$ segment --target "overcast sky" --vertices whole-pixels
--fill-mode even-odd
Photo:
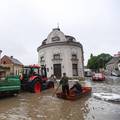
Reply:
[[[30,64],[37,63],[38,61],[37,47],[40,46],[42,41],[46,38],[53,28],[57,27],[58,22],[61,30],[65,34],[74,36],[78,42],[79,41],[83,46],[84,50],[85,65],[89,57],[92,52],[94,56],[104,52],[113,55],[119,51],[120,51],[120,0],[0,0],[0,48],[3,52],[2,51],[2,56],[4,55],[13,56],[18,59],[24,64]]]

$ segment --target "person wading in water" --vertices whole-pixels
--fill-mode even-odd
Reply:
[[[65,96],[68,95],[69,97],[69,89],[68,76],[67,78],[66,73],[63,73],[63,77],[61,79],[59,84],[62,85],[62,91]]]

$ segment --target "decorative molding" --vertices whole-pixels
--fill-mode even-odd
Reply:
[[[82,50],[83,52],[83,46],[78,42],[69,42],[69,44],[66,40],[65,42],[57,42],[51,43],[44,45],[39,46],[37,49],[38,53],[40,49],[41,51],[41,49],[53,46],[73,46],[80,47]]]
[[[52,40],[53,42],[60,41],[60,37],[56,36],[55,36],[51,38],[53,39]]]

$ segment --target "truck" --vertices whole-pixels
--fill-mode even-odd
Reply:
[[[22,71],[20,75],[19,76],[15,75],[17,76],[12,75],[4,76],[6,75],[1,73],[0,82],[0,94],[7,93],[13,93],[11,94],[19,93],[21,91],[27,91],[35,93],[39,93],[43,90],[51,88],[54,88],[54,82],[50,80],[48,80],[47,75],[46,67],[45,66],[41,66],[41,67],[38,65],[27,65],[29,66],[24,66]]]

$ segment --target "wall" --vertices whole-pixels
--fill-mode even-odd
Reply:
[[[53,64],[56,63],[61,63],[62,67],[61,69],[63,74],[65,71],[69,77],[73,77],[72,68],[72,60],[71,62],[72,54],[73,50],[75,53],[75,50],[77,55],[78,61],[77,60],[78,66],[78,75],[82,77],[84,76],[83,69],[83,64],[82,53],[81,48],[80,48],[76,46],[68,46],[65,45],[61,46],[54,46],[48,47],[41,49],[38,53],[38,62],[40,65],[40,57],[43,56],[44,56],[45,60],[44,65],[47,65],[45,66],[49,69],[48,76],[49,78],[52,73],[53,75]],[[58,61],[53,61],[53,54],[55,54],[56,53],[60,53],[61,57],[62,60]]]

